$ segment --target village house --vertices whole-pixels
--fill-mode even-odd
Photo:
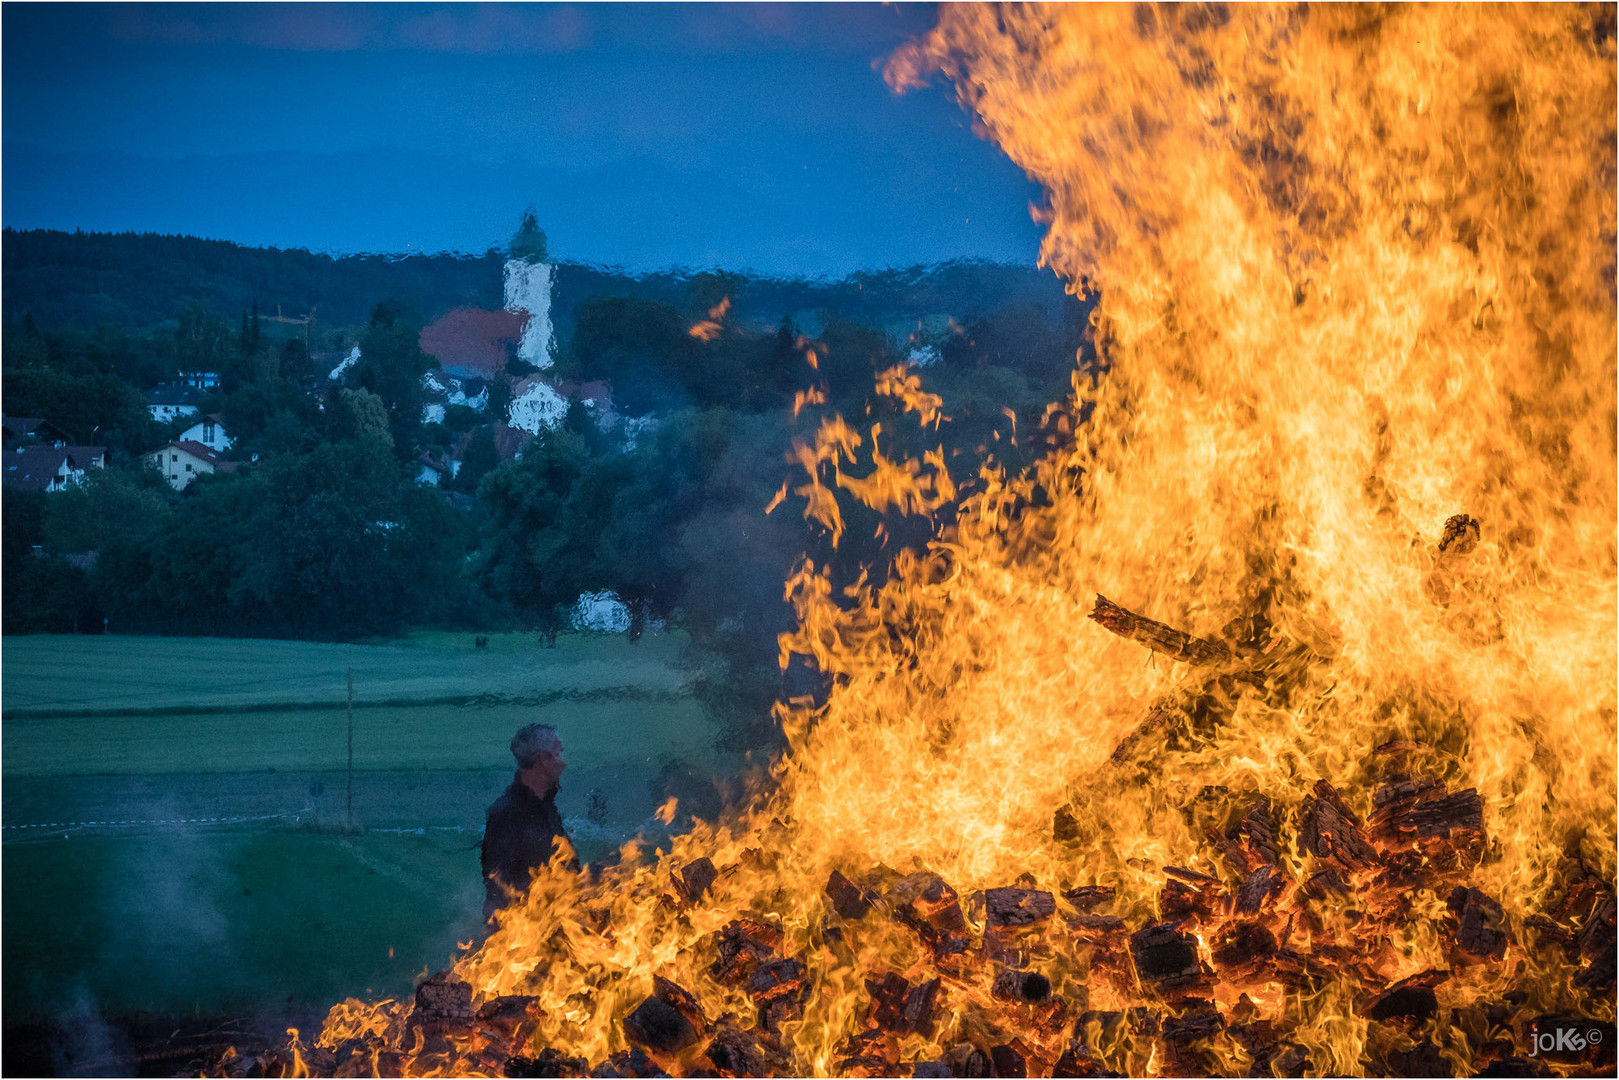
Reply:
[[[190,386],[165,383],[146,393],[147,406],[154,420],[166,424],[181,416],[191,416],[199,413],[200,391]]]
[[[192,441],[197,442],[219,453],[229,449],[234,440],[227,435],[219,414],[206,414],[202,420],[188,428],[180,434],[177,441]]]
[[[0,416],[0,423],[3,427],[4,447],[9,450],[21,445],[42,445],[60,447],[67,445],[67,437],[50,422],[41,418]]]
[[[17,490],[55,493],[82,482],[87,468],[105,468],[106,449],[102,447],[30,444],[17,446],[4,452],[4,467],[0,480],[6,486]]]
[[[223,460],[219,451],[194,440],[174,440],[165,447],[147,457],[157,465],[167,481],[176,490],[183,490],[199,476],[216,472],[230,473],[237,469],[238,463]]]
[[[431,454],[423,453],[418,458],[418,472],[416,478],[417,483],[440,487],[457,473],[459,462],[447,462]]]

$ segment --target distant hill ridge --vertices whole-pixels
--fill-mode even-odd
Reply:
[[[262,314],[298,320],[310,313],[323,326],[351,326],[366,322],[372,304],[384,299],[403,302],[428,323],[456,307],[500,308],[504,251],[493,249],[483,254],[331,255],[300,249],[265,248],[180,235],[6,229],[0,231],[0,272],[3,276],[3,317],[9,328],[30,315],[41,328],[106,326],[128,333],[147,332],[174,318],[179,303],[192,299],[229,318],[256,302]],[[710,276],[704,287],[732,293],[734,317],[750,323],[773,324],[785,314],[826,309],[867,325],[883,326],[932,315],[975,316],[1016,304],[1039,304],[1054,321],[1066,300],[1062,284],[1048,270],[982,261],[954,262],[859,273],[837,280],[817,278],[782,279],[686,270],[634,274],[610,267],[558,261],[553,305],[559,338],[570,335],[573,308],[582,299],[623,294],[693,308],[696,278]]]

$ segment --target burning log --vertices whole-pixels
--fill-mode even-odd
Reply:
[[[991,992],[994,997],[1008,1001],[1016,1001],[1027,1004],[1040,1004],[1050,999],[1052,990],[1051,980],[1041,973],[1009,968],[999,971],[992,984]]]
[[[1406,781],[1386,790],[1380,806],[1367,823],[1369,836],[1373,843],[1407,869],[1426,861],[1447,870],[1475,866],[1483,854],[1484,841],[1481,799],[1474,788],[1449,794],[1442,784],[1420,785]]]
[[[1116,897],[1116,888],[1112,886],[1091,885],[1078,887],[1063,892],[1062,895],[1077,911],[1086,912]]]
[[[683,866],[675,878],[676,889],[687,906],[694,905],[706,895],[720,874],[711,859],[703,857]]]
[[[942,984],[939,978],[927,980],[914,987],[903,977],[894,973],[886,973],[865,982],[871,997],[867,1018],[868,1025],[888,1033],[898,1035],[915,1034],[932,1037]]]
[[[1109,760],[1113,765],[1122,765],[1138,757],[1143,749],[1159,745],[1165,740],[1168,733],[1181,719],[1181,712],[1176,706],[1160,703],[1151,708],[1145,720],[1124,737],[1111,754]]]
[[[1089,617],[1116,635],[1139,643],[1158,653],[1195,666],[1205,666],[1226,663],[1232,659],[1231,650],[1223,644],[1204,640],[1167,625],[1129,611],[1098,594],[1095,606]]]
[[[1108,1069],[1094,1057],[1088,1045],[1078,1038],[1070,1040],[1063,1053],[1053,1066],[1052,1076],[1059,1078],[1081,1078],[1116,1077],[1122,1075]]]
[[[992,1077],[996,1075],[990,1056],[977,1046],[969,1043],[955,1045],[946,1055],[945,1059],[954,1077]]]
[[[548,1046],[533,1058],[514,1056],[507,1061],[503,1071],[505,1076],[511,1078],[533,1078],[547,1080],[559,1078],[586,1077],[590,1075],[589,1063],[584,1059],[570,1057]]]
[[[771,960],[783,939],[783,931],[778,927],[745,919],[730,922],[715,935],[718,956],[710,968],[710,974],[716,981],[730,985],[739,984],[749,979],[758,966]]]
[[[1206,1076],[1212,1071],[1209,1056],[1194,1044],[1217,1034],[1225,1028],[1224,1022],[1213,1003],[1205,999],[1194,998],[1186,1000],[1182,1014],[1165,1018],[1161,1031],[1161,1038],[1166,1054],[1163,1074],[1173,1076]]]
[[[939,931],[953,932],[966,930],[966,923],[960,908],[958,894],[939,875],[924,872],[904,877],[889,890],[888,899],[896,918],[913,925],[926,926]]]
[[[1244,816],[1217,843],[1240,870],[1250,873],[1262,867],[1275,867],[1279,865],[1275,824],[1270,799],[1259,795]]]
[[[1051,892],[1019,888],[992,888],[983,893],[987,926],[993,930],[1026,928],[1046,922],[1055,912],[1055,900]]]
[[[1008,1043],[990,1047],[989,1057],[996,1077],[1028,1077],[1028,1062],[1032,1056],[1027,1046],[1020,1040],[1015,1038]]]
[[[713,1036],[705,1051],[708,1060],[718,1074],[724,1077],[766,1077],[784,1075],[791,1072],[791,1064],[786,1054],[769,1040],[760,1038],[757,1032],[739,1028],[730,1015],[721,1018],[715,1026]]]
[[[1424,1020],[1437,1012],[1438,1004],[1434,987],[1448,979],[1450,972],[1441,970],[1430,970],[1402,979],[1371,998],[1357,1011],[1359,1015],[1374,1021],[1403,1020]]]
[[[1429,1039],[1425,1039],[1406,1050],[1391,1050],[1384,1057],[1385,1075],[1417,1078],[1448,1078],[1454,1076],[1453,1066],[1440,1054],[1439,1048]]]
[[[1273,896],[1280,891],[1283,879],[1270,866],[1260,866],[1247,875],[1239,887],[1236,898],[1236,910],[1240,913],[1250,914],[1260,911]]]
[[[780,1024],[802,1018],[804,1002],[809,992],[807,967],[797,958],[788,958],[761,965],[753,974],[748,983],[748,991],[759,1010],[759,1026],[771,1033],[779,1032]]]
[[[849,1037],[839,1049],[838,1068],[846,1075],[853,1077],[883,1077],[895,1075],[894,1068],[898,1061],[898,1048],[893,1038],[881,1029],[873,1028]]]
[[[1207,972],[1198,957],[1195,937],[1179,930],[1172,924],[1159,924],[1137,932],[1130,937],[1131,953],[1138,981],[1161,992],[1183,991],[1199,986],[1206,981]]]
[[[1379,855],[1369,842],[1358,817],[1346,804],[1333,786],[1324,779],[1315,784],[1315,797],[1308,801],[1303,817],[1303,830],[1306,847],[1318,857],[1335,861],[1344,869],[1352,872],[1369,868],[1380,863]]]
[[[875,898],[871,893],[857,886],[840,872],[833,869],[824,890],[825,894],[831,901],[836,912],[845,919],[856,920],[862,919],[870,909]]]
[[[887,899],[894,918],[916,930],[938,962],[966,952],[971,943],[957,893],[936,874],[922,872],[899,879],[888,892]]]
[[[1077,915],[1066,920],[1068,926],[1082,938],[1093,943],[1098,943],[1119,936],[1126,928],[1126,923],[1120,917],[1105,915]]]
[[[472,987],[446,970],[432,976],[418,986],[415,996],[415,1008],[411,1017],[412,1022],[433,1033],[466,1028],[474,1018]]]
[[[1479,890],[1465,887],[1457,887],[1448,898],[1447,906],[1457,921],[1456,931],[1458,948],[1463,952],[1481,958],[1498,957],[1504,953],[1509,941],[1503,927],[1504,914],[1501,905]]]
[[[627,1050],[616,1053],[591,1073],[591,1077],[607,1080],[643,1080],[643,1078],[660,1078],[670,1076],[638,1046]]]
[[[707,1026],[699,1003],[694,995],[669,980],[655,975],[653,995],[644,1000],[623,1022],[625,1036],[631,1041],[656,1053],[674,1056],[700,1041]]]

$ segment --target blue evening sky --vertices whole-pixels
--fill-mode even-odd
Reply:
[[[157,231],[335,252],[480,251],[509,239],[525,206],[534,206],[559,258],[647,269],[677,265],[820,274],[972,256],[1032,264],[1040,235],[1028,212],[1039,190],[972,127],[945,87],[895,96],[880,77],[883,58],[934,22],[931,5],[5,4],[3,8],[3,113],[0,216],[8,227]]]

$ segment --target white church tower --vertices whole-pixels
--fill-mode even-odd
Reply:
[[[504,267],[504,308],[528,315],[517,350],[519,359],[540,369],[552,367],[553,329],[551,315],[551,299],[553,283],[553,267],[548,262],[547,240],[543,231],[539,228],[535,214],[531,211],[525,214],[520,229],[510,244],[510,257]]]

